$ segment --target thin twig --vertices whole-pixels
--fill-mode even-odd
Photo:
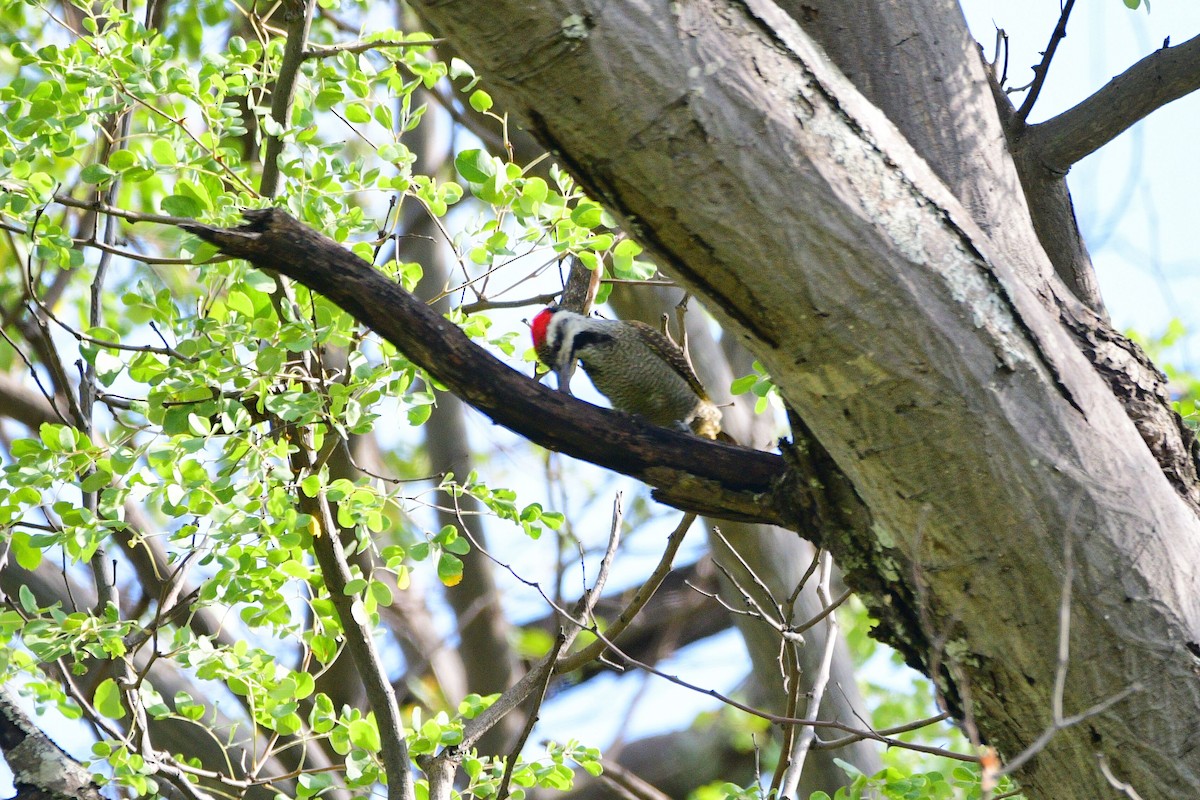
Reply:
[[[1042,89],[1058,45],[1066,35],[1067,23],[1073,7],[1076,0],[1067,0],[1062,8],[1058,22],[1051,36],[1041,62],[1033,68],[1035,77],[1025,98],[1015,115],[1014,124],[1018,127],[1023,127]]]
[[[1142,800],[1140,796],[1130,784],[1119,779],[1113,774],[1103,754],[1097,753],[1096,755],[1099,767],[1103,775],[1112,787],[1126,795],[1131,800]]]
[[[528,714],[524,728],[507,756],[504,770],[497,793],[497,800],[505,800],[509,797],[511,780],[518,758],[539,718],[538,713],[545,699],[548,688],[554,674],[554,670],[546,670],[544,677],[537,689],[533,702],[533,706]],[[564,633],[560,631],[550,652],[547,657],[552,663],[558,660],[563,648],[566,638]]]
[[[822,658],[809,690],[809,700],[806,716],[813,719],[817,716],[825,694],[838,637],[839,626],[836,615],[830,614],[826,616],[826,638]],[[781,786],[781,797],[791,797],[795,795],[807,756],[816,737],[816,728],[806,726],[801,731],[793,748],[788,769]],[[830,595],[832,568],[832,558],[827,552],[823,557],[816,591],[819,599],[826,607],[833,608]]]
[[[770,598],[775,607],[776,614],[775,619],[783,620],[783,612],[781,606],[774,600],[771,590],[727,539],[718,527],[713,527],[713,533],[726,547],[739,563],[756,585],[766,597]]]
[[[538,719],[538,713],[543,702],[550,682],[555,674],[555,669],[549,669],[541,683],[521,734],[508,756],[497,794],[498,800],[506,800],[509,795],[512,775],[520,753],[528,739]],[[586,601],[590,596],[598,599],[606,581],[619,543],[623,517],[622,493],[618,492],[614,499],[608,547],[598,572],[596,583],[592,590],[584,594],[586,611],[582,618],[590,616],[596,600]],[[557,663],[566,640],[566,633],[561,630],[548,657],[551,664]]]
[[[607,787],[623,800],[670,800],[669,796],[647,782],[634,773],[622,767],[614,761],[606,758],[603,764],[603,772],[599,778]]]
[[[383,48],[401,48],[430,47],[444,43],[444,39],[423,39],[421,40],[392,40],[358,41],[318,48],[304,49],[303,54],[303,59],[319,59],[337,55],[344,52],[353,54],[357,54]]]
[[[664,672],[623,652],[601,630],[589,629],[591,633],[604,641],[607,647],[626,663],[684,688],[715,699],[728,706],[777,725],[810,726],[837,730],[859,736],[863,739],[880,742],[888,746],[941,756],[955,760],[973,763],[980,762],[977,756],[959,753],[948,749],[907,742],[874,731],[858,729],[836,720],[802,719],[775,714],[743,703],[714,689],[707,689],[676,676]]]
[[[561,292],[553,292],[536,295],[528,298],[506,301],[481,300],[459,306],[459,310],[467,314],[496,309],[517,308],[528,306],[537,306],[549,304],[558,298]]]
[[[277,78],[272,88],[271,117],[283,131],[289,127],[296,85],[305,56],[305,49],[316,0],[299,0],[283,4],[284,10],[292,16],[287,20],[287,34],[284,46],[284,51]],[[264,197],[273,198],[277,195],[280,175],[278,161],[283,149],[283,137],[269,134],[264,150],[259,190]]]
[[[1064,702],[1065,686],[1070,663],[1070,634],[1072,591],[1075,572],[1074,555],[1073,525],[1068,525],[1064,537],[1064,575],[1062,583],[1058,613],[1058,642],[1055,677],[1052,700],[1052,723],[1026,748],[998,771],[999,775],[1011,774],[1044,749],[1051,739],[1059,732],[1105,711],[1141,688],[1140,684],[1136,682],[1126,687],[1121,691],[1075,715],[1064,716]]]
[[[933,716],[889,728],[873,731],[879,735],[888,736],[909,732],[941,722],[951,718],[951,714],[945,711]],[[861,736],[854,734],[839,738],[825,741],[820,741],[814,745],[814,749],[837,749],[862,740]]]
[[[653,596],[671,570],[672,564],[687,532],[696,519],[696,513],[686,513],[677,527],[669,536],[665,550],[658,564],[649,576],[638,589],[628,604],[606,630],[607,637],[614,640],[620,636]],[[555,671],[560,674],[573,671],[600,656],[606,647],[602,641],[597,640],[575,654],[564,658]]]

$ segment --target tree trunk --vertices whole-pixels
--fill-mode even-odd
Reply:
[[[490,82],[489,87],[654,254],[768,367],[781,392],[869,510],[874,538],[828,536],[827,544],[881,620],[881,634],[938,679],[957,707],[972,716],[986,740],[1012,759],[1053,723],[1055,673],[1065,670],[1063,714],[1070,716],[1128,689],[1134,694],[1058,734],[1018,774],[1029,796],[1065,800],[1116,796],[1096,759],[1147,799],[1189,796],[1200,783],[1200,682],[1200,595],[1196,591],[1200,543],[1191,443],[1161,406],[1164,394],[1128,348],[1063,290],[1025,215],[986,235],[974,218],[996,196],[1013,203],[1011,162],[1002,153],[972,171],[965,209],[889,121],[839,74],[794,21],[763,0],[619,3],[495,1],[416,4]],[[1071,575],[1069,658],[1057,658],[1061,585]],[[996,111],[975,105],[944,109],[959,130]],[[977,54],[959,46],[945,62],[968,72],[977,69]],[[1096,341],[1131,355],[1122,365],[1098,364]],[[1146,406],[1131,420],[1126,393]],[[923,78],[908,90],[925,97],[932,82]],[[937,3],[924,3],[912,15],[936,15]]]

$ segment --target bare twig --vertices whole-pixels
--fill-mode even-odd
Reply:
[[[670,797],[635,774],[609,759],[605,759],[600,779],[615,795],[623,800],[669,800]]]
[[[195,222],[193,219],[127,210],[113,206],[99,200],[79,200],[68,195],[56,194],[53,201],[60,205],[92,211],[126,219],[132,222],[146,222],[179,226]]]
[[[1103,87],[1073,107],[1041,123],[1027,127],[1018,146],[1028,149],[1036,161],[1052,171],[1065,174],[1070,167],[1112,140],[1157,109],[1200,88],[1200,35],[1179,45],[1155,51],[1112,79]]]
[[[494,301],[485,299],[459,306],[459,310],[465,313],[475,313],[494,309],[517,308],[528,306],[540,306],[554,302],[559,296],[561,292],[554,292],[536,295],[528,298],[506,301]]]
[[[1013,773],[1044,749],[1051,739],[1060,731],[1101,713],[1140,689],[1140,684],[1134,683],[1106,699],[1075,715],[1064,716],[1064,699],[1066,681],[1070,662],[1070,632],[1072,591],[1075,572],[1074,555],[1074,543],[1070,526],[1064,536],[1064,572],[1058,614],[1058,645],[1052,701],[1052,723],[1024,750],[1005,764],[998,774],[1002,775]]]
[[[547,670],[527,719],[525,726],[509,754],[497,793],[498,800],[506,800],[509,795],[511,779],[518,758],[538,719],[538,713],[555,670]],[[595,585],[589,596],[598,599],[608,576],[619,543],[623,516],[622,496],[619,491],[614,500],[608,547],[602,561]],[[557,664],[566,639],[565,633],[560,631],[554,647],[548,657],[551,664]],[[587,616],[590,612],[595,603],[594,599],[587,603]]]
[[[430,800],[444,800],[449,797],[455,765],[460,753],[474,746],[480,738],[510,712],[546,683],[554,673],[559,654],[566,651],[580,632],[586,629],[595,632],[595,626],[586,626],[582,621],[591,616],[594,606],[600,596],[619,542],[619,526],[615,524],[593,588],[584,594],[570,612],[561,612],[565,623],[561,633],[561,645],[556,645],[556,651],[545,656],[515,684],[503,693],[492,705],[464,724],[462,740],[457,746],[445,748],[435,757],[423,759],[422,766],[430,778]]]
[[[829,613],[826,617],[826,639],[822,658],[809,690],[809,702],[806,714],[807,718],[816,718],[826,690],[838,637],[839,628],[836,615]],[[801,730],[790,755],[790,763],[781,785],[781,797],[791,797],[795,795],[807,756],[816,737],[816,728],[809,726]],[[832,557],[827,552],[822,558],[817,589],[818,598],[830,610],[836,607],[832,605],[830,595],[832,568]]]
[[[506,800],[510,794],[510,786],[513,773],[521,752],[525,745],[538,719],[538,713],[545,699],[546,693],[554,674],[553,670],[546,670],[544,678],[537,687],[532,709],[528,715],[525,725],[506,758],[505,767],[497,793],[497,800]],[[566,638],[564,633],[560,631],[550,652],[547,657],[551,663],[556,662],[561,654]]]
[[[875,730],[878,735],[891,736],[916,730],[950,719],[952,715],[947,711],[943,711],[937,715],[885,729]],[[829,740],[820,740],[814,744],[813,749],[837,749],[862,740],[862,737],[856,734],[852,734],[841,738]]]
[[[1131,800],[1143,800],[1140,796],[1130,784],[1119,779],[1113,774],[1103,754],[1097,753],[1097,759],[1100,770],[1105,778],[1113,788],[1121,792]]]
[[[877,741],[889,746],[942,756],[950,759],[978,764],[978,756],[958,753],[952,750],[907,742],[892,737],[886,733],[860,729],[836,720],[804,719],[780,715],[745,704],[714,689],[707,689],[676,676],[664,672],[623,652],[600,631],[590,628],[589,631],[605,642],[606,646],[626,663],[682,687],[717,700],[726,705],[777,725],[810,726],[841,731],[855,735],[867,740]]]
[[[303,51],[303,59],[319,59],[337,55],[344,52],[354,54],[358,54],[378,49],[399,48],[432,47],[443,43],[444,39],[415,39],[411,40],[391,40],[359,41],[351,42],[319,48],[310,48]]]
[[[1062,7],[1059,19],[1044,53],[1042,61],[1034,68],[1035,77],[1025,98],[1015,115],[1014,124],[1019,127],[1023,127],[1042,89],[1058,45],[1066,35],[1067,23],[1073,7],[1076,0],[1067,0]]]
[[[783,621],[783,610],[774,599],[769,588],[718,528],[714,527],[713,532],[735,558],[765,597],[770,598],[775,607],[775,614],[772,618],[763,611],[764,619]],[[755,607],[761,609],[758,603],[753,601],[748,592],[742,591],[744,595],[753,602]]]
[[[665,578],[670,572],[674,558],[687,532],[696,519],[696,514],[687,513],[668,538],[667,545],[658,564],[647,579],[635,593],[628,605],[606,629],[606,636],[614,640],[620,636],[655,593]],[[602,641],[597,640],[575,654],[564,658],[556,668],[558,674],[570,672],[601,656],[606,646]]]

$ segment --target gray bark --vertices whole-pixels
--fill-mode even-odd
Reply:
[[[957,678],[940,682],[1004,756],[1013,757],[1050,725],[1057,647],[1057,613],[1068,540],[1076,561],[1064,711],[1076,713],[1131,686],[1138,691],[1107,711],[1059,733],[1018,773],[1029,796],[1064,800],[1118,796],[1097,767],[1097,755],[1146,799],[1189,796],[1200,783],[1200,686],[1195,677],[1200,661],[1200,536],[1189,442],[1168,416],[1135,425],[1122,401],[1123,381],[1093,359],[1085,340],[1110,336],[1054,290],[1051,263],[1036,246],[1018,252],[988,237],[901,135],[827,60],[793,21],[766,2],[608,3],[493,0],[416,5],[490,81],[489,87],[654,253],[767,366],[780,389],[870,511],[874,538],[829,537],[849,580],[884,619],[883,634],[926,669],[939,662]],[[1146,442],[1158,436],[1174,444],[1152,451]],[[979,175],[984,191],[1003,174]]]

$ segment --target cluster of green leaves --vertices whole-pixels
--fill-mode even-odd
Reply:
[[[545,756],[534,760],[519,759],[512,772],[509,796],[517,800],[524,800],[528,789],[535,788],[565,791],[572,789],[574,781],[574,770],[572,765],[577,765],[594,777],[602,772],[600,752],[596,748],[585,747],[573,739],[564,744],[547,743]],[[464,759],[463,769],[470,781],[463,791],[464,796],[483,798],[492,798],[498,794],[505,768],[505,760],[498,758],[482,758],[474,756]]]
[[[963,766],[954,767],[948,775],[937,771],[911,772],[893,767],[888,767],[873,775],[866,775],[847,762],[835,758],[836,763],[846,772],[850,779],[849,785],[839,788],[832,796],[822,790],[809,794],[809,800],[982,800],[986,796],[1004,795],[1019,800],[1024,796],[1010,794],[1015,788],[1010,778],[1002,777],[988,795],[984,793],[980,771]],[[704,787],[691,794],[690,800],[770,800],[776,796],[755,783],[745,787],[727,782],[718,782]]]
[[[730,388],[731,394],[736,395],[750,393],[756,397],[755,406],[755,414],[761,414],[766,410],[769,402],[769,397],[773,394],[778,395],[778,390],[764,367],[759,361],[755,360],[752,365],[753,372],[733,381]]]
[[[166,552],[169,568],[196,580],[195,604],[219,610],[240,633],[233,647],[157,617],[152,595],[127,619],[115,608],[81,611],[23,589],[16,603],[0,611],[0,681],[19,679],[24,693],[68,715],[127,721],[135,701],[154,719],[206,720],[212,708],[184,691],[164,702],[147,677],[132,694],[107,677],[90,698],[73,696],[41,670],[56,659],[82,672],[85,659],[132,659],[142,647],[198,680],[219,681],[244,703],[247,724],[260,732],[325,740],[346,759],[345,782],[365,788],[380,780],[379,733],[371,716],[335,706],[300,665],[327,666],[342,652],[343,626],[310,548],[314,536],[333,535],[300,509],[303,497],[328,500],[352,556],[370,551],[374,567],[352,564],[349,586],[372,621],[408,586],[417,563],[426,562],[446,586],[459,582],[469,544],[455,525],[430,532],[419,521],[422,490],[338,474],[328,462],[339,441],[381,431],[408,464],[418,464],[414,432],[430,417],[439,386],[385,342],[377,341],[334,305],[237,262],[213,261],[213,249],[147,216],[163,214],[234,225],[241,210],[277,202],[413,290],[424,268],[379,240],[412,204],[439,221],[470,280],[533,256],[544,261],[570,253],[623,279],[651,275],[638,244],[618,237],[612,220],[556,167],[542,174],[475,149],[454,158],[460,179],[415,173],[411,137],[427,114],[425,90],[451,80],[473,110],[502,122],[469,66],[439,62],[425,34],[378,30],[368,38],[406,45],[338,51],[304,61],[289,118],[277,121],[267,109],[287,44],[227,4],[203,1],[172,12],[163,30],[150,30],[136,17],[146,7],[107,0],[47,20],[45,7],[9,3],[0,13],[0,222],[11,232],[0,296],[43,295],[58,365],[38,364],[40,375],[77,361],[95,372],[99,404],[85,426],[68,417],[12,444],[0,480],[0,530],[17,565],[32,570],[48,560],[64,563],[70,578],[91,581],[84,566],[101,545],[130,554],[152,542]],[[534,538],[563,526],[563,516],[471,475],[461,485],[448,475],[440,488],[477,497],[495,520]],[[155,792],[154,768],[119,739],[104,739],[92,751],[111,778],[139,795]],[[574,743],[516,770],[515,786],[568,786],[571,762],[598,770],[598,754]],[[99,290],[99,324],[90,324],[89,284],[99,279],[105,214],[93,224],[71,202],[102,202],[127,218],[106,248],[116,254]],[[462,719],[434,707],[407,732],[414,753],[452,744]],[[515,331],[492,331],[487,316],[456,313],[450,317],[469,335],[512,357],[522,356]],[[276,197],[261,194],[259,155],[273,139],[282,144]],[[471,755],[473,793],[488,797],[503,767]],[[315,21],[312,46],[334,45],[342,35],[332,20]],[[298,792],[311,797],[329,786],[329,775],[302,775]],[[485,212],[441,220],[468,195],[483,204]],[[15,350],[0,346],[0,370],[17,365]],[[131,527],[126,508],[136,506],[150,527]],[[313,456],[307,469],[294,456],[301,448]]]

